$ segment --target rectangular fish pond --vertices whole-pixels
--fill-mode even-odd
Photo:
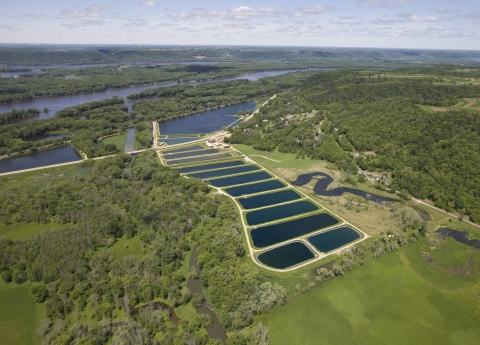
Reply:
[[[212,186],[219,187],[223,187],[236,185],[241,184],[258,181],[265,180],[273,177],[267,173],[262,171],[263,172],[259,172],[248,174],[217,179],[209,181]]]
[[[238,201],[244,209],[253,209],[281,203],[296,200],[302,198],[299,194],[292,190],[287,190],[250,197],[242,197],[238,199]]]
[[[189,173],[193,172],[210,170],[236,166],[242,165],[246,164],[242,161],[238,160],[236,161],[225,162],[219,163],[193,166],[189,167],[181,168],[177,169],[179,173]]]
[[[170,154],[164,154],[164,159],[169,160],[181,158],[192,157],[196,156],[213,154],[221,152],[217,149],[205,149],[203,150],[191,151],[187,152]]]
[[[294,203],[283,205],[273,207],[250,212],[246,214],[246,220],[249,225],[255,225],[265,223],[282,219],[318,210],[319,208],[318,206],[309,201],[300,201]]]
[[[229,194],[233,197],[237,197],[239,196],[251,194],[258,193],[284,188],[286,187],[284,184],[277,180],[269,181],[258,183],[229,188],[224,191]]]
[[[173,145],[191,142],[194,141],[199,140],[199,138],[193,138],[185,137],[183,138],[172,138],[162,139],[158,139],[159,142],[163,142],[169,145]]]
[[[331,215],[327,213],[321,213],[306,217],[285,222],[261,227],[251,230],[250,234],[255,247],[262,248],[278,243],[286,241],[339,223],[339,221]]]
[[[254,171],[260,170],[257,166],[251,165],[247,166],[237,167],[225,169],[215,170],[190,174],[187,176],[196,178],[203,179],[218,177],[237,174]]]
[[[277,269],[284,269],[292,267],[300,264],[304,262],[312,259],[316,256],[310,248],[302,242],[295,241],[282,246],[271,249],[261,253],[257,256],[257,260],[263,264],[270,267]]]
[[[175,149],[167,150],[160,152],[164,155],[177,153],[189,151],[200,150],[204,149],[204,147],[199,145],[193,145],[195,146],[191,146]]]
[[[168,165],[174,165],[191,163],[198,162],[213,160],[228,158],[232,158],[232,155],[228,153],[223,153],[221,154],[214,154],[205,156],[195,157],[185,158],[174,160],[167,160],[166,163]]]
[[[337,228],[330,230],[308,237],[307,241],[311,244],[318,250],[322,252],[327,253],[334,250],[342,247],[347,244],[355,241],[361,237],[360,233],[356,231],[350,227],[345,226],[343,227]]]

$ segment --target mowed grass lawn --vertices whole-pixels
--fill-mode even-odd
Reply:
[[[35,304],[29,295],[30,285],[29,283],[18,285],[14,283],[6,284],[0,280],[0,344],[21,345],[40,344],[40,338],[36,330],[42,317],[43,306]]]
[[[123,134],[114,136],[106,138],[103,141],[104,144],[114,144],[117,148],[119,150],[122,152],[124,151],[125,145],[126,140],[128,132],[126,132]]]
[[[284,306],[276,307],[266,314],[256,318],[270,329],[271,345],[292,344],[448,344],[480,344],[480,318],[479,303],[480,281],[478,272],[468,276],[455,276],[440,271],[429,265],[421,256],[422,248],[428,245],[424,239],[414,244],[409,244],[393,253],[387,253],[383,257],[370,260],[363,266],[346,273],[344,277],[336,278],[302,295],[296,297]]]

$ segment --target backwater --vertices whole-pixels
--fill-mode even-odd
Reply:
[[[208,334],[210,338],[223,340],[221,341],[226,342],[227,338],[227,335],[222,326],[215,312],[204,302],[200,307],[196,309],[197,313],[208,314],[212,319],[212,324],[206,328]],[[190,261],[190,267],[194,266],[198,273],[198,278],[189,278],[187,284],[188,289],[190,290],[192,294],[198,293],[203,295],[201,279],[200,278],[201,269],[199,268],[197,260],[198,254],[197,247],[195,247],[192,254]]]
[[[258,248],[262,248],[298,237],[303,236],[307,234],[339,223],[339,221],[328,213],[321,213],[281,223],[274,224],[258,228],[251,230],[250,234],[254,245]]]
[[[212,186],[219,187],[225,187],[230,186],[247,183],[251,182],[264,180],[272,178],[272,176],[265,172],[259,172],[253,173],[243,175],[224,178],[217,179],[208,181]]]
[[[203,179],[232,175],[243,173],[260,170],[257,166],[245,166],[241,167],[238,167],[234,168],[224,169],[209,171],[205,172],[195,173],[188,175],[189,177]]]
[[[462,231],[444,227],[437,229],[436,232],[443,240],[447,239],[449,236],[461,243],[475,248],[480,249],[480,241],[476,239],[471,239],[467,238],[471,235],[468,231]]]
[[[307,241],[311,244],[318,250],[321,252],[327,253],[336,249],[340,248],[349,243],[350,243],[362,237],[360,234],[352,228],[346,226],[344,227],[337,228],[320,233],[307,238]]]
[[[369,193],[361,190],[345,187],[340,187],[328,190],[327,189],[329,185],[333,182],[333,178],[329,175],[325,173],[319,172],[314,172],[312,173],[299,175],[296,181],[290,182],[295,186],[303,186],[309,183],[312,179],[316,179],[317,181],[313,189],[314,193],[318,195],[325,196],[340,196],[346,193],[350,193],[364,198],[372,201],[376,203],[391,202],[397,202],[398,200]]]
[[[0,160],[0,173],[12,172],[13,171],[28,169],[51,165],[76,161],[80,161],[81,159],[80,155],[76,152],[72,146],[66,145],[29,154],[20,156],[13,157]]]
[[[261,253],[257,256],[257,260],[263,264],[276,269],[285,269],[294,266],[298,265],[308,260],[315,258],[315,255],[310,248],[301,242],[293,242]]]
[[[284,188],[286,187],[284,184],[277,180],[269,181],[258,183],[246,185],[225,189],[225,192],[234,197],[251,194],[258,193]]]
[[[309,201],[301,201],[293,203],[284,205],[282,205],[250,212],[246,214],[246,219],[247,223],[251,226],[269,222],[278,220],[318,210],[319,208],[318,206]]]
[[[125,144],[124,149],[125,152],[130,152],[134,151],[134,141],[136,133],[136,132],[135,128],[129,128]]]
[[[238,201],[244,209],[251,209],[263,207],[281,203],[296,200],[302,197],[297,193],[292,190],[287,190],[250,197],[242,197],[238,199]]]
[[[236,160],[238,161],[233,161],[221,163],[204,165],[200,165],[189,167],[176,169],[181,173],[189,173],[193,172],[210,170],[214,169],[218,169],[242,165],[246,164],[242,161]]]

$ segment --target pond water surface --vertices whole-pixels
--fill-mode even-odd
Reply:
[[[26,155],[9,158],[0,160],[0,173],[10,172],[14,171],[34,168],[51,165],[81,160],[80,155],[76,152],[72,146],[68,145],[36,152]]]
[[[296,200],[302,197],[297,193],[292,190],[287,190],[250,197],[242,197],[238,199],[238,201],[244,209],[253,209],[281,203]]]
[[[226,169],[215,170],[190,174],[188,176],[190,177],[202,179],[212,178],[217,177],[231,175],[260,170],[257,166],[241,166],[243,167],[238,167]]]
[[[302,236],[315,231],[337,224],[339,221],[328,213],[321,213],[281,223],[279,223],[253,229],[250,233],[253,243],[256,247],[261,248]]]
[[[321,252],[326,253],[339,248],[362,237],[358,232],[348,226],[343,227],[337,228],[320,233],[307,238],[308,242],[312,244],[315,248]]]
[[[285,269],[299,264],[311,259],[315,258],[315,254],[313,252],[308,246],[301,242],[293,242],[261,253],[256,257],[261,263],[273,268],[280,269]]]
[[[259,172],[237,176],[230,177],[217,179],[209,181],[210,184],[216,187],[225,187],[230,186],[247,183],[251,182],[264,180],[272,178],[272,176],[265,172]]]
[[[229,188],[224,191],[234,197],[251,194],[258,193],[284,188],[286,187],[284,184],[277,180],[269,181],[241,186]]]
[[[168,160],[172,160],[180,158],[184,158],[196,156],[213,154],[217,153],[221,152],[217,149],[205,149],[201,150],[193,151],[178,153],[170,153],[164,154],[164,159]]]
[[[165,150],[161,152],[161,153],[165,155],[168,154],[178,153],[182,152],[198,150],[204,149],[204,147],[199,145],[192,145],[194,146],[190,146],[182,148],[177,149]]]
[[[135,128],[129,128],[127,136],[125,143],[124,150],[126,152],[130,152],[134,151],[134,141],[136,133],[136,132]]]
[[[212,154],[205,156],[190,158],[185,158],[174,160],[167,161],[167,165],[177,165],[191,163],[220,159],[227,158],[232,158],[232,155],[228,153],[222,153],[220,154]]]
[[[256,225],[286,218],[318,210],[319,208],[318,206],[309,201],[301,201],[293,203],[284,205],[276,206],[269,208],[248,212],[246,215],[246,220],[249,225]]]
[[[200,165],[189,167],[176,169],[181,173],[188,173],[193,172],[210,170],[236,166],[242,165],[246,164],[242,161],[240,161],[236,160],[238,161],[233,161],[221,163],[212,164],[204,165]]]
[[[467,238],[471,235],[468,231],[462,231],[449,228],[445,227],[443,227],[436,230],[436,233],[440,235],[441,238],[445,240],[446,238],[450,236],[451,237],[457,241],[468,246],[469,246],[480,249],[480,241],[476,239],[471,239]]]

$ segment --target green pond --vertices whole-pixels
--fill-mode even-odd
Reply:
[[[192,157],[196,156],[213,154],[221,152],[217,149],[205,149],[203,150],[191,151],[187,152],[170,154],[164,154],[164,159],[169,160],[181,158]]]
[[[190,151],[199,150],[204,149],[204,147],[199,145],[193,145],[195,146],[190,146],[182,148],[169,150],[162,151],[162,154],[171,154],[183,152]]]
[[[205,156],[197,157],[193,157],[167,161],[167,165],[174,165],[191,163],[198,162],[228,158],[232,158],[232,155],[227,153],[222,153],[224,154],[214,154]]]

